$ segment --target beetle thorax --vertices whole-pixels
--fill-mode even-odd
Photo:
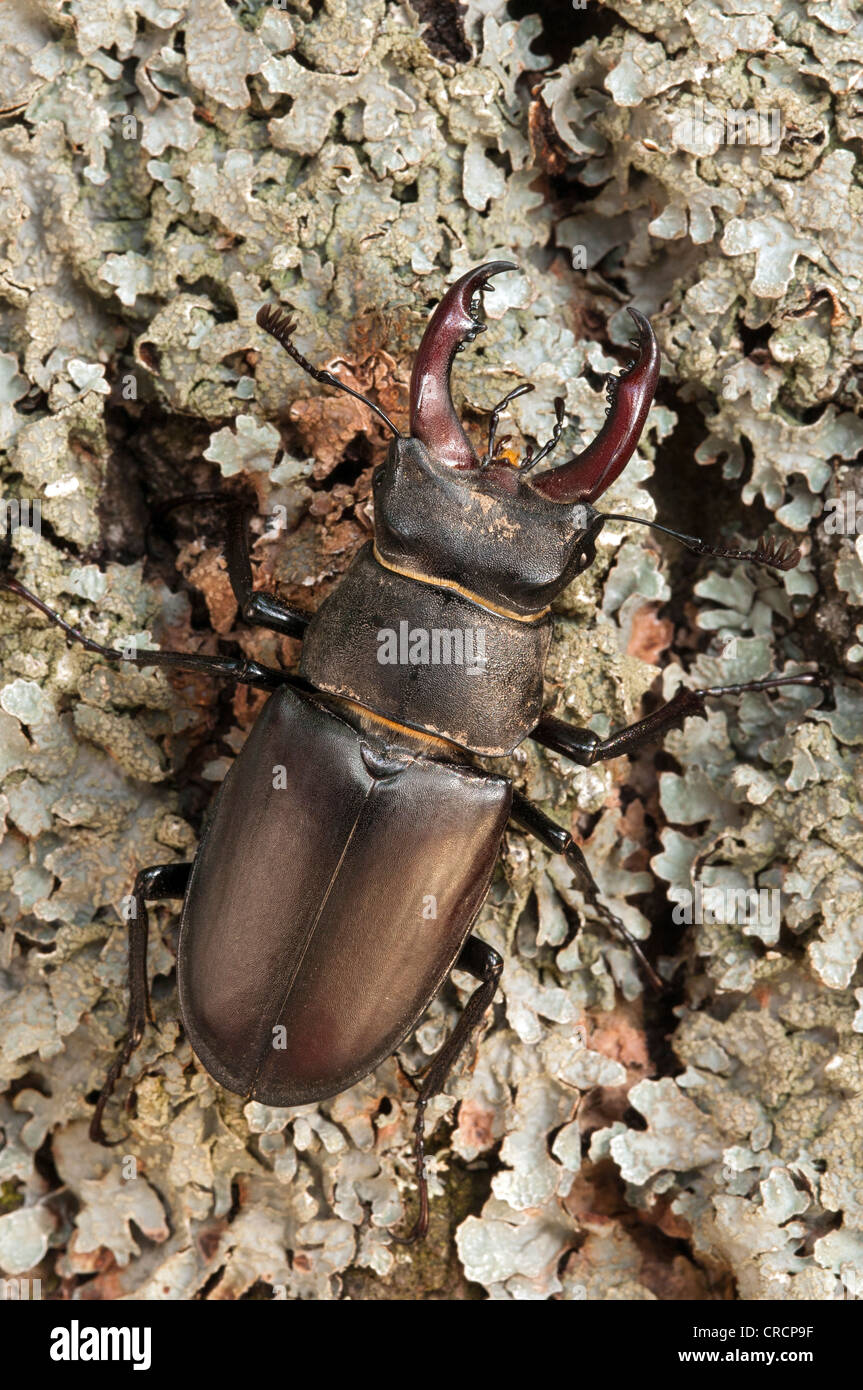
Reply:
[[[398,438],[374,478],[375,542],[359,552],[337,589],[318,610],[305,635],[300,671],[317,689],[358,704],[377,715],[445,739],[472,752],[493,756],[510,753],[535,725],[542,711],[543,670],[551,634],[550,602],[594,557],[594,540],[603,520],[590,506],[549,501],[510,470],[450,468],[415,438]]]

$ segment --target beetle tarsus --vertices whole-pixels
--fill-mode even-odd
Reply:
[[[409,1246],[424,1238],[428,1232],[429,1214],[428,1184],[425,1169],[424,1128],[425,1113],[427,1102],[420,1097],[416,1103],[416,1113],[414,1127],[414,1154],[419,1206],[417,1218],[411,1230],[405,1235],[390,1233],[392,1241],[396,1244]]]
[[[779,677],[770,677],[760,680],[698,688],[690,693],[702,698],[715,698],[727,695],[736,695],[754,692],[764,692],[788,686],[815,686],[821,689],[832,688],[832,683],[820,668],[819,670]]]
[[[566,862],[576,875],[577,886],[597,914],[611,931],[619,936],[635,957],[653,989],[660,992],[665,991],[665,984],[645,955],[637,939],[631,934],[622,921],[601,899],[598,886],[593,878],[585,857],[579,846],[572,840],[565,855]]]
[[[129,999],[126,1034],[122,1047],[113,1063],[97,1100],[89,1129],[89,1137],[94,1142],[110,1148],[123,1140],[107,1140],[103,1126],[104,1109],[131,1057],[143,1039],[147,1022],[154,1022],[148,985],[147,956],[149,925],[146,902],[170,899],[183,899],[192,867],[191,863],[183,863],[155,866],[140,871],[136,878],[128,918],[128,981]]]
[[[98,1097],[88,1131],[90,1140],[104,1147],[114,1147],[124,1142],[125,1135],[114,1139],[108,1139],[103,1129],[103,1116],[105,1108],[113,1093],[118,1081],[143,1037],[143,1029],[135,1035],[130,1030],[126,1035],[122,1049],[115,1059],[111,1067]]]
[[[636,957],[653,987],[661,991],[666,987],[643,953],[638,943],[621,921],[600,899],[599,890],[582,851],[568,832],[549,817],[539,808],[518,792],[514,792],[511,815],[516,824],[534,836],[549,850],[562,856],[575,875],[577,887],[606,925],[624,940]]]
[[[469,936],[453,968],[469,973],[481,983],[469,998],[455,1028],[434,1058],[426,1074],[416,1103],[417,1111],[414,1128],[415,1142],[414,1152],[419,1198],[419,1213],[414,1226],[406,1236],[391,1236],[397,1244],[411,1244],[424,1237],[428,1230],[429,1208],[425,1167],[424,1122],[426,1107],[431,1100],[443,1091],[453,1067],[486,1013],[496,993],[503,969],[503,960],[499,953],[478,937]]]

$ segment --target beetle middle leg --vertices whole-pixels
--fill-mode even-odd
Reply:
[[[654,988],[663,990],[664,984],[644,955],[639,944],[622,922],[600,899],[599,890],[582,850],[573,840],[569,833],[518,792],[514,790],[511,817],[520,827],[536,837],[547,849],[562,856],[575,875],[576,885],[606,924],[625,941],[640,963]]]
[[[89,1128],[89,1136],[92,1141],[108,1146],[119,1141],[107,1141],[102,1124],[103,1112],[117,1082],[143,1037],[147,1022],[154,1022],[150,1000],[147,971],[148,919],[146,902],[184,898],[192,865],[188,861],[168,865],[154,866],[140,871],[136,878],[132,898],[128,934],[128,979],[129,999],[126,1034],[124,1042],[113,1063],[98,1098]]]
[[[531,732],[533,740],[585,767],[629,753],[662,738],[669,730],[680,725],[687,716],[706,716],[705,699],[795,685],[828,687],[829,683],[820,672],[769,678],[750,682],[692,689],[681,687],[671,699],[645,718],[602,739],[592,730],[575,726],[553,716],[544,716]],[[592,905],[633,950],[655,987],[663,989],[663,984],[622,922],[599,900],[598,889],[582,852],[568,833],[518,793],[514,793],[512,815],[516,822],[539,838],[546,847],[563,855],[575,874],[578,886]]]
[[[563,755],[582,766],[630,753],[663,737],[670,729],[680,726],[687,716],[706,716],[705,699],[761,691],[767,691],[787,686],[815,686],[824,689],[829,688],[829,681],[819,671],[790,676],[775,677],[743,683],[692,689],[680,687],[672,698],[648,716],[615,732],[604,739],[590,729],[580,728],[553,716],[544,716],[530,734],[533,740]]]
[[[245,658],[213,657],[201,654],[154,650],[130,651],[111,648],[90,638],[67,622],[62,616],[8,573],[0,572],[0,587],[29,603],[63,631],[69,637],[83,645],[85,649],[111,660],[132,663],[142,667],[165,666],[233,679],[241,683],[272,691],[288,683],[306,689],[305,682],[286,673]]]
[[[428,1228],[429,1211],[427,1181],[425,1174],[424,1125],[425,1112],[429,1102],[443,1091],[452,1068],[484,1016],[496,993],[503,967],[503,960],[499,953],[478,937],[469,936],[454,967],[473,976],[481,983],[468,1000],[455,1028],[434,1058],[425,1076],[416,1101],[415,1133],[415,1158],[419,1200],[419,1213],[414,1226],[407,1236],[390,1236],[398,1244],[411,1244],[425,1236]]]

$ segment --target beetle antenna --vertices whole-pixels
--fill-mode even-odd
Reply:
[[[507,394],[492,410],[489,425],[487,451],[480,463],[480,468],[484,470],[492,461],[495,454],[495,442],[500,416],[507,405],[514,399],[521,395],[534,391],[536,387],[530,383],[522,383]],[[485,288],[493,288],[489,286]]]
[[[401,438],[402,434],[381,408],[364,395],[352,389],[328,371],[315,368],[311,363],[296,347],[292,341],[292,335],[296,328],[296,321],[277,306],[267,304],[260,308],[256,316],[256,321],[261,328],[275,338],[297,364],[316,381],[336,388],[352,396],[366,405],[382,419],[396,438]]]
[[[555,397],[554,405],[556,420],[551,437],[534,457],[529,449],[520,466],[522,471],[527,471],[533,468],[555,448],[562,434],[564,417],[564,397]]]
[[[623,521],[643,525],[671,536],[695,554],[746,561],[782,571],[788,571],[796,567],[801,557],[801,551],[788,539],[778,541],[772,537],[760,539],[754,549],[716,546],[658,523],[622,514],[603,514],[606,521]]]

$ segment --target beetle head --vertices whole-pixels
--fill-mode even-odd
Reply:
[[[393,439],[386,461],[373,474],[375,548],[379,559],[401,572],[454,583],[501,611],[528,616],[538,615],[574,577],[594,562],[596,539],[606,518],[587,502],[564,504],[550,501],[535,491],[520,468],[499,466],[471,471],[445,465],[416,436]]]

